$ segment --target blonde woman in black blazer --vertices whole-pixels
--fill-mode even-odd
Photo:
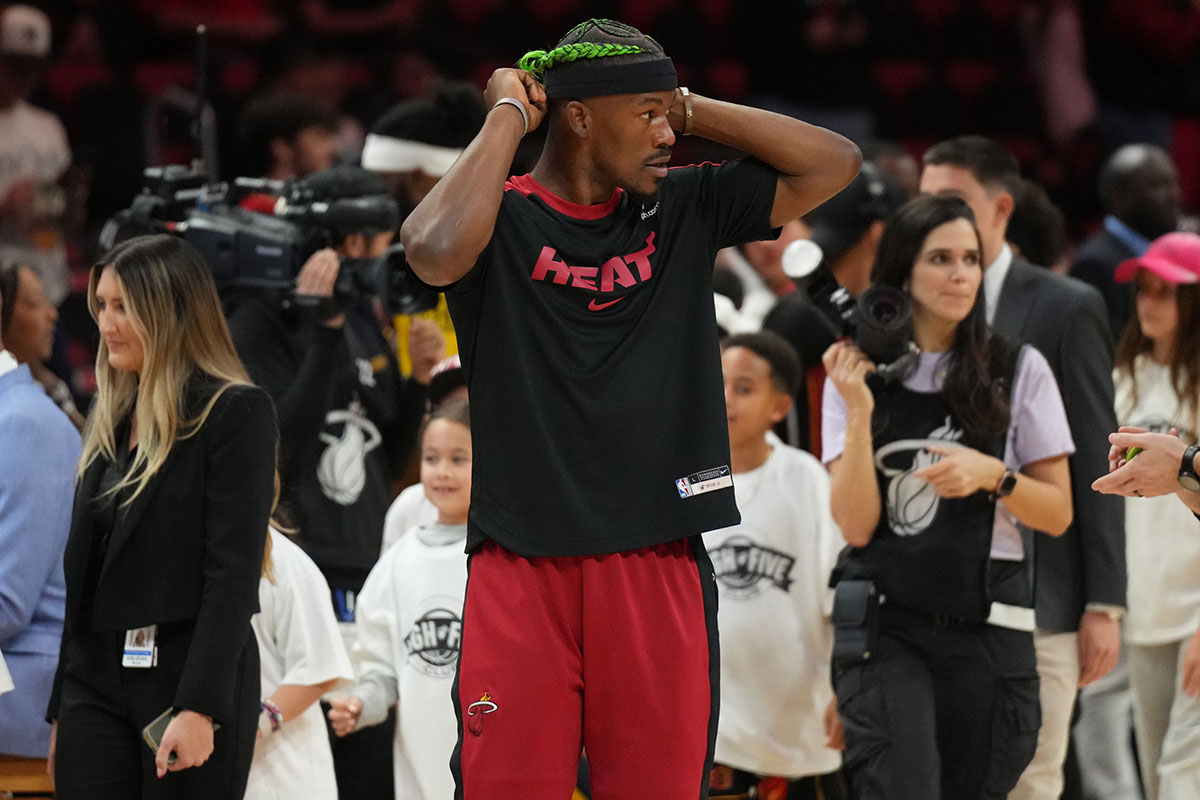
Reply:
[[[97,366],[98,394],[85,431],[71,530],[64,558],[67,596],[63,646],[47,717],[56,724],[50,755],[59,800],[118,798],[242,798],[254,746],[260,707],[258,654],[249,619],[258,610],[257,591],[273,494],[277,434],[273,406],[266,393],[251,385],[233,349],[210,273],[196,251],[178,238],[155,236],[131,240],[117,247],[91,271],[88,300],[101,337]],[[157,758],[142,740],[141,729],[168,709],[177,712],[165,731]],[[154,642],[149,659],[134,654],[134,642]]]

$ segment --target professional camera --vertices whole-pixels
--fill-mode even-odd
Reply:
[[[174,233],[192,244],[205,259],[224,298],[250,290],[278,293],[283,301],[315,304],[317,300],[294,295],[295,278],[306,260],[319,249],[334,244],[337,232],[394,228],[400,223],[395,200],[388,194],[325,200],[300,184],[238,177],[233,183],[210,183],[202,173],[179,166],[146,168],[144,188],[128,208],[107,221],[99,241],[105,249],[130,236],[162,232]],[[411,314],[436,308],[439,296],[418,284],[409,271],[402,245],[396,243],[377,259],[343,259],[334,291],[335,299],[343,303],[364,296],[379,298],[390,314]]]
[[[904,377],[919,355],[919,351],[912,339],[912,303],[907,293],[893,287],[878,285],[872,286],[856,298],[826,271],[821,279],[834,288],[823,303],[820,298],[825,297],[824,291],[819,292],[818,305],[829,305],[821,309],[836,325],[840,335],[850,338],[877,366],[877,374],[887,382]],[[784,273],[795,281],[804,281],[814,274],[825,257],[820,246],[807,238],[791,242],[785,249],[781,257]]]
[[[907,294],[891,286],[876,285],[869,288],[856,298],[843,287],[839,287],[829,298],[830,305],[840,323],[841,333],[851,338],[856,344],[877,366],[877,374],[887,382],[903,377],[920,354],[912,339],[912,303]]]

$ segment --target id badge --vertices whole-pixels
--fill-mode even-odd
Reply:
[[[126,632],[122,662],[122,667],[133,668],[150,668],[156,665],[157,661],[156,633],[158,628],[155,624],[147,627],[131,629]]]

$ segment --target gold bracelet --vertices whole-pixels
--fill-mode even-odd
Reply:
[[[693,130],[693,118],[694,112],[692,98],[687,87],[680,86],[679,89],[684,105],[684,124],[682,132],[683,135],[691,135]]]

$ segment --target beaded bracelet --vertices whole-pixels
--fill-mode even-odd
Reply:
[[[264,699],[260,702],[261,712],[259,722],[259,729],[264,737],[279,731],[283,723],[283,717],[281,712],[277,705],[270,699]]]

